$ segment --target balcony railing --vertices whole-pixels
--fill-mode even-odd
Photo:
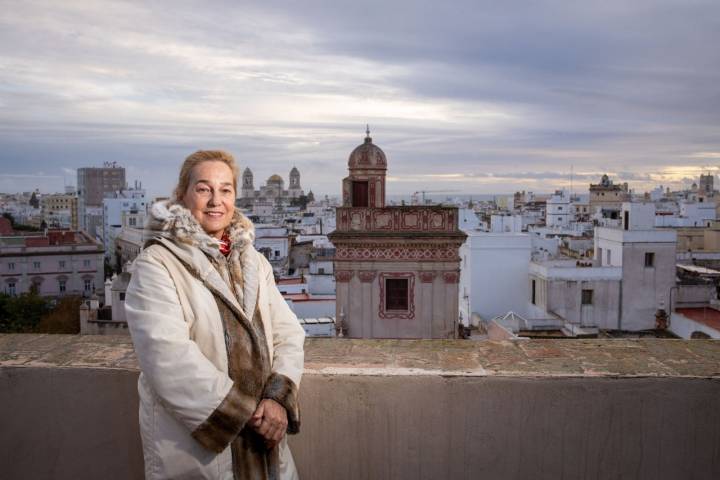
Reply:
[[[396,207],[374,208],[340,207],[336,208],[336,232],[354,232],[358,231],[382,233],[453,233],[458,232],[458,209],[454,207],[432,206],[398,206]]]

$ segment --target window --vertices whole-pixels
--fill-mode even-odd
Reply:
[[[33,267],[35,270],[39,270],[41,266],[41,263],[37,261],[33,262]]]
[[[59,268],[64,269],[66,266],[66,262],[64,261],[59,261]]]
[[[352,207],[369,207],[368,198],[368,181],[352,181]]]
[[[646,252],[645,254],[644,261],[644,265],[647,269],[648,268],[654,267],[654,253],[652,252]]]
[[[58,289],[61,294],[65,292],[66,290],[66,280],[60,279],[62,280],[58,280]]]
[[[582,292],[581,297],[581,301],[582,305],[592,305],[593,301],[593,290],[589,289],[583,289]]]
[[[386,299],[385,310],[408,310],[408,279],[386,279]]]
[[[611,250],[607,250],[607,264],[608,266],[611,265]]]
[[[531,301],[533,305],[536,305],[536,280],[533,279],[531,282]]]
[[[126,293],[124,292],[120,292],[119,295],[119,300],[124,302],[125,298]]]
[[[92,280],[89,279],[85,279],[84,282],[84,290],[86,293],[90,293],[92,290]]]
[[[135,225],[136,227],[136,218],[133,217],[129,219],[129,225],[134,227]]]
[[[90,261],[89,259],[85,259],[84,261],[83,259],[83,267],[88,268],[90,267]]]
[[[8,282],[5,289],[7,294],[13,296],[16,294],[16,284],[13,282]]]
[[[8,270],[12,270],[11,271],[15,270],[15,263],[11,262],[9,262],[8,265]]]

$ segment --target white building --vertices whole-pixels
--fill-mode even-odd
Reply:
[[[568,225],[575,215],[571,210],[570,197],[565,190],[557,190],[546,202],[546,224],[548,228],[563,227]]]
[[[305,331],[307,337],[336,337],[335,322],[333,317],[322,317],[320,318],[298,318],[299,322]]]
[[[655,226],[660,227],[708,227],[716,218],[716,203],[713,201],[706,201],[702,198],[703,201],[693,201],[681,200],[675,211],[667,205],[663,203],[663,214],[656,215],[655,222]]]
[[[256,249],[272,262],[279,262],[288,257],[289,249],[289,237],[287,228],[273,225],[255,225],[255,240],[254,244]]]
[[[675,231],[654,228],[655,216],[654,205],[650,203],[626,203],[622,204],[621,218],[622,222],[621,228],[597,227],[595,234],[595,263],[602,267],[620,267],[622,271],[621,300],[621,309],[618,321],[618,330],[641,330],[654,328],[656,311],[660,308],[668,308],[670,291],[675,284],[677,235]]]
[[[688,224],[682,226],[709,226],[709,222],[716,220],[716,203],[713,201],[706,201],[692,202],[680,201],[680,215],[688,220]]]
[[[147,212],[147,201],[145,195],[145,191],[136,183],[135,188],[120,190],[107,195],[103,200],[103,241],[105,248],[106,256],[113,260],[115,256],[115,240],[123,226],[123,217],[127,217],[126,224],[131,227],[142,228]]]
[[[517,214],[511,215],[491,215],[489,231],[495,233],[520,233],[523,229],[523,217]],[[466,230],[463,226],[460,227]]]
[[[307,318],[334,317],[335,313],[336,297],[334,293],[330,294],[313,294],[309,293],[309,286],[305,278],[285,278],[278,280],[277,285],[278,289],[289,306],[298,318]]]
[[[618,317],[620,309],[620,296],[622,269],[618,267],[595,267],[585,266],[576,260],[549,260],[531,262],[529,270],[529,295],[530,305],[528,318],[541,320],[545,324],[548,319],[559,320],[560,325],[570,334],[587,333],[596,333],[597,329],[615,330],[619,327]]]
[[[655,210],[653,203],[623,203],[620,212],[620,227],[596,227],[594,239],[594,257],[592,261],[581,259],[553,260],[536,260],[530,266],[530,318],[539,319],[546,323],[547,319],[561,320],[563,329],[570,334],[589,334],[598,329],[609,330],[639,331],[655,328],[655,315],[658,309],[667,308],[675,281],[676,246],[677,238],[675,231],[654,229]]]
[[[528,306],[528,270],[531,254],[531,238],[525,233],[493,233],[473,231],[467,231],[468,237],[464,245],[460,248],[461,268],[459,291],[459,305],[463,324],[468,325],[474,313],[486,320],[513,311],[525,316]]]

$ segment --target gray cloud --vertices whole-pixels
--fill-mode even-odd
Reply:
[[[716,48],[720,7],[715,1],[557,2],[425,1],[289,2],[173,2],[173,8],[122,2],[24,2],[0,13],[0,143],[0,173],[20,175],[41,171],[67,178],[63,170],[115,160],[143,179],[153,194],[167,194],[179,162],[196,148],[228,148],[261,179],[277,172],[283,175],[295,164],[303,173],[303,185],[319,192],[337,193],[349,153],[362,139],[363,123],[370,122],[374,137],[390,157],[390,172],[400,193],[425,188],[423,176],[459,171],[478,181],[461,184],[468,192],[489,193],[529,186],[552,190],[563,183],[562,171],[611,172],[642,189],[661,178],[682,182],[689,169],[711,165],[718,160],[720,120],[720,51]],[[60,189],[55,181],[36,179],[45,189]]]

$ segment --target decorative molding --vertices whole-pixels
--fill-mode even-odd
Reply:
[[[334,272],[334,275],[336,282],[343,283],[351,282],[350,281],[355,273],[353,271],[343,270],[339,270]]]
[[[457,209],[453,207],[422,206],[412,207],[400,207],[396,206],[384,207],[376,207],[379,199],[380,204],[384,204],[384,190],[381,180],[377,182],[378,178],[372,176],[368,177],[370,206],[366,208],[352,207],[352,211],[345,207],[338,207],[337,212],[337,231],[362,231],[406,232],[456,233],[460,231],[457,222]]]
[[[378,313],[380,318],[385,319],[415,319],[415,274],[412,272],[389,272],[387,273],[380,273],[379,278],[379,302]],[[408,310],[385,310],[385,279],[408,279]]]
[[[443,276],[445,283],[450,284],[455,284],[459,282],[459,273],[457,272],[445,272],[444,271]]]
[[[398,246],[385,246],[377,245],[361,247],[343,246],[337,246],[335,257],[336,260],[360,261],[383,261],[387,260],[402,261],[459,261],[458,246],[445,244],[439,245],[426,245],[419,246],[410,245]]]
[[[358,274],[360,281],[364,283],[368,283],[373,281],[376,275],[376,271],[359,271]]]
[[[420,281],[422,283],[432,283],[436,275],[436,272],[428,271],[424,271],[419,273]]]

